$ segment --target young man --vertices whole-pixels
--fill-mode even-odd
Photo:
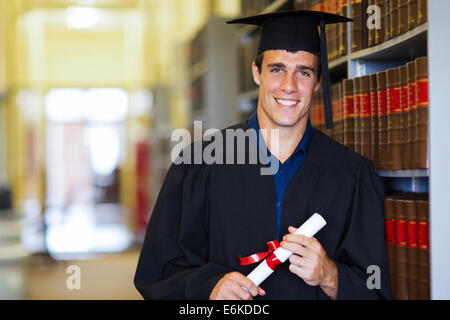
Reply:
[[[258,143],[267,147],[267,154],[279,163],[272,175],[262,175],[260,170],[263,164],[188,164],[172,165],[162,188],[150,221],[135,278],[135,285],[145,298],[168,299],[365,299],[391,298],[385,246],[383,209],[384,191],[376,174],[367,160],[312,128],[309,119],[313,93],[320,89],[321,77],[324,84],[325,101],[329,98],[329,83],[324,32],[319,39],[317,25],[321,24],[323,32],[325,23],[344,22],[346,18],[319,12],[294,11],[237,19],[231,23],[249,23],[263,26],[258,58],[253,65],[254,80],[260,87],[257,112],[245,123],[232,127],[241,130],[264,129]],[[246,276],[256,265],[240,263],[256,252],[264,251],[265,242],[279,239],[282,247],[293,252],[289,260],[275,270],[274,274],[257,287]],[[294,234],[295,229],[315,212],[321,213],[328,224],[312,239]],[[368,284],[368,266],[378,266],[380,271],[378,285],[374,288]],[[274,142],[268,137],[275,129],[280,139]],[[252,150],[245,148],[246,160]],[[329,102],[324,105],[329,112]]]

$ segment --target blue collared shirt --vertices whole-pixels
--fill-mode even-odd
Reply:
[[[295,173],[304,162],[308,148],[310,144],[312,135],[312,129],[309,118],[308,120],[307,127],[301,140],[292,154],[284,163],[279,162],[278,171],[273,175],[276,189],[276,239],[279,239],[279,232],[282,213],[283,200],[285,192],[290,181]],[[255,111],[248,121],[249,128],[257,131],[259,137],[259,129],[260,129],[256,112]],[[265,145],[264,139],[259,139],[259,144],[264,144],[263,148],[265,148],[269,157],[272,155]]]

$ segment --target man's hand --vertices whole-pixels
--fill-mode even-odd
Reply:
[[[336,265],[327,255],[322,246],[316,238],[309,238],[305,236],[293,234],[297,229],[293,227],[289,227],[290,234],[284,236],[280,246],[294,253],[289,257],[289,270],[304,280],[308,285],[313,286],[319,285],[326,294],[332,299],[337,299],[338,278],[338,274]]]
[[[227,274],[222,278],[219,281],[214,288],[210,296],[210,300],[252,300],[254,296],[261,295],[265,295],[265,291],[259,287],[255,286],[253,282],[242,274],[238,272],[232,272]]]

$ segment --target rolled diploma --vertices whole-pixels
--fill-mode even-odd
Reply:
[[[298,234],[306,236],[310,238],[312,237],[321,229],[326,225],[326,222],[320,214],[314,213],[309,219],[296,230],[294,234]],[[257,286],[258,286],[275,271],[270,268],[265,258],[247,277]],[[292,252],[281,247],[279,247],[272,253],[281,261],[279,262],[284,263],[292,254]]]

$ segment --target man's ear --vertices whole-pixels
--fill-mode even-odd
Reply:
[[[255,63],[254,61],[252,65],[252,69],[253,77],[255,82],[259,87],[260,83],[260,73],[258,68]]]

